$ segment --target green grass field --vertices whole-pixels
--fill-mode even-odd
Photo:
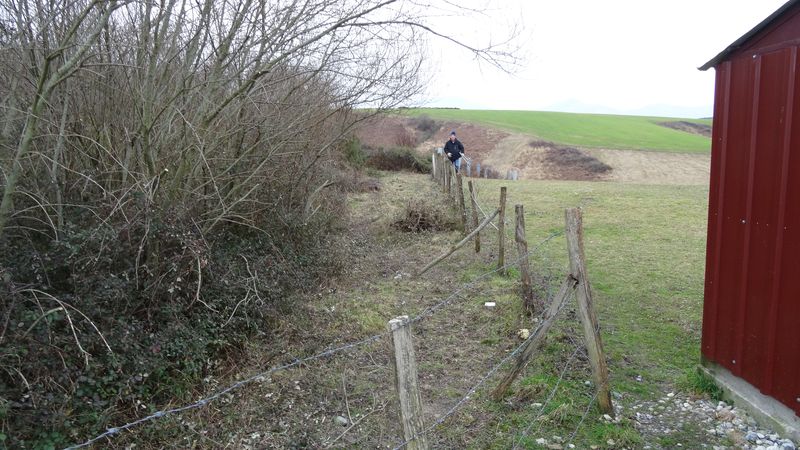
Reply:
[[[537,280],[549,279],[549,296],[569,271],[565,236],[546,239],[564,230],[564,208],[582,208],[587,267],[608,364],[614,401],[627,407],[624,417],[633,405],[665,396],[667,392],[698,393],[702,391],[694,374],[699,360],[704,278],[708,186],[668,186],[566,181],[509,181],[476,179],[479,201],[488,212],[497,204],[501,185],[508,187],[508,223],[513,224],[513,204],[524,204],[528,249],[535,249],[530,261]],[[585,384],[590,375],[587,362],[573,362],[562,378],[560,374],[582,333],[579,318],[565,310],[548,336],[547,343],[512,389],[507,401],[496,402],[488,397],[500,376],[493,377],[461,414],[442,427],[436,438],[441,448],[510,449],[516,441],[522,448],[545,449],[534,440],[552,436],[571,437],[577,448],[640,448],[653,442],[654,436],[641,436],[629,419],[609,424],[591,403],[592,387]],[[514,267],[506,277],[495,273],[480,283],[480,287],[446,309],[437,330],[469,323],[481,332],[463,337],[463,347],[480,341],[480,352],[498,359],[518,328],[534,325],[522,315],[518,293],[519,271]],[[462,284],[475,280],[495,267],[496,233],[493,229],[483,234],[481,256],[476,255],[469,244],[445,262]],[[428,179],[420,175],[387,176],[386,185],[406,186],[391,198],[407,198],[414,191],[426,196]],[[685,448],[701,448],[705,437],[689,427],[663,436],[664,442],[680,443]],[[370,304],[351,321],[362,323],[367,311],[379,311],[369,332],[380,330],[384,318],[392,315],[384,303]],[[450,244],[461,238],[461,233],[442,233],[432,237],[420,236],[426,246]],[[387,284],[382,298],[415,298],[404,284]],[[507,227],[507,262],[517,259],[512,227]],[[420,355],[422,373],[429,377],[441,364],[437,357],[432,364]],[[463,388],[453,387],[457,374],[445,384],[453,391],[451,402],[463,395]],[[437,276],[431,272],[412,283],[438,283]],[[490,313],[481,310],[485,301],[496,301],[498,307]],[[458,375],[475,380],[483,371],[474,369]],[[446,343],[439,340],[426,346],[428,354]],[[522,440],[522,431],[534,424],[529,435]],[[530,405],[537,402],[545,405],[540,409]],[[583,424],[581,419],[588,407],[589,412]],[[606,444],[610,438],[617,446]]]
[[[586,182],[532,181],[509,182],[481,179],[479,196],[484,205],[496,204],[500,185],[508,186],[508,204],[524,204],[528,242],[531,247],[564,227],[564,208],[580,206],[583,211],[587,265],[610,369],[612,390],[622,393],[621,403],[626,404],[654,397],[673,390],[694,389],[692,374],[699,360],[708,187],[702,186],[652,186]],[[580,380],[567,375],[547,413],[562,405],[562,421],[544,427],[548,434],[568,435],[587,406],[587,390]],[[611,439],[629,448],[641,445],[638,434],[630,425],[602,423],[593,418],[579,432],[575,442],[579,448]],[[563,346],[556,337],[521,382],[522,386],[531,385],[547,393],[554,387],[558,377],[550,355]],[[568,267],[565,238],[561,236],[545,244],[531,261],[538,273],[566,274]],[[501,427],[513,433],[520,423],[530,422],[534,415],[530,410],[514,411],[501,408],[498,418]],[[489,439],[480,445],[506,449],[509,442],[506,437]],[[580,335],[577,319],[573,317],[561,323]],[[685,448],[695,448],[681,436],[675,435]],[[531,438],[528,448],[538,448]],[[497,277],[498,286],[506,282]]]
[[[437,109],[412,109],[404,112],[413,116],[426,115],[434,119],[463,121],[487,125],[515,132],[528,133],[553,142],[577,146],[618,149],[655,150],[660,151],[694,153],[708,153],[710,149],[710,139],[705,137],[660,126],[655,122],[683,120],[711,125],[710,119],[683,119],[633,116],[524,111]]]

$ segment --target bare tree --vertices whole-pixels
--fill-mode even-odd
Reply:
[[[206,249],[225,243],[240,230],[256,230],[270,245],[299,236],[317,238],[329,230],[344,200],[335,185],[342,179],[337,153],[356,125],[374,115],[410,103],[425,90],[426,42],[442,38],[461,46],[486,63],[504,67],[515,60],[508,43],[475,45],[437,30],[430,17],[457,9],[447,0],[425,3],[412,0],[82,0],[66,2],[19,0],[0,0],[0,243],[69,244],[80,255],[80,272],[108,270],[109,275],[130,282],[133,294],[113,305],[114,317],[93,318],[93,296],[82,297],[83,304],[66,303],[45,283],[15,291],[13,302],[0,297],[0,342],[28,345],[27,329],[5,331],[13,314],[35,316],[37,326],[57,314],[69,314],[69,340],[58,341],[66,346],[74,343],[87,367],[92,353],[115,347],[112,339],[105,345],[87,345],[84,341],[111,331],[133,311],[148,313],[170,299],[163,279],[177,271],[192,277],[193,296],[178,307],[188,310],[198,305],[217,314],[225,324],[242,311],[241,301],[214,306],[203,301],[200,289],[211,283],[202,273],[205,255],[188,247],[189,240]],[[256,275],[248,273],[246,299],[254,298]],[[7,272],[0,265],[0,288]],[[125,268],[111,273],[113,263]],[[48,352],[60,347],[48,342]]]

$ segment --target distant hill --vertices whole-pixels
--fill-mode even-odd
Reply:
[[[425,109],[404,109],[402,113],[414,116],[426,115],[435,119],[468,122],[492,126],[510,131],[534,135],[545,140],[561,144],[585,147],[614,149],[647,150],[687,153],[709,153],[711,141],[708,137],[685,131],[679,127],[673,128],[662,126],[665,122],[695,123],[710,126],[711,119],[696,119],[594,114],[528,111],[476,110],[423,108]]]

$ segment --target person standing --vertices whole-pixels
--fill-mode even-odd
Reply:
[[[455,168],[456,173],[459,173],[461,163],[461,159],[465,152],[463,144],[456,138],[456,131],[451,131],[449,139],[444,146],[444,151],[453,164]]]

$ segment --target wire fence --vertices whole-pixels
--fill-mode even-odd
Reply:
[[[263,380],[273,373],[292,368],[341,353],[357,349],[389,336],[392,332],[388,330],[356,341],[336,346],[310,356],[303,357],[265,370],[238,381],[211,395],[194,402],[178,407],[160,410],[120,426],[109,428],[104,432],[82,443],[67,447],[67,450],[84,448],[142,424],[164,417],[203,407],[218,399],[251,383]],[[409,325],[421,322],[435,315],[450,304],[457,298],[466,299],[462,294],[493,275],[506,270],[534,257],[547,258],[542,250],[545,245],[560,236],[565,235],[564,231],[557,231],[544,238],[526,252],[509,261],[503,265],[484,272],[459,286],[448,295],[432,305],[425,308],[408,321]],[[417,439],[434,431],[469,402],[483,385],[513,358],[517,357],[529,342],[545,324],[542,320],[533,332],[520,344],[496,363],[471,386],[462,397],[424,429],[408,439],[396,445],[395,450],[404,448]],[[532,429],[538,422],[537,435],[543,426],[542,417],[555,396],[572,364],[583,347],[568,336],[575,349],[562,368],[555,384],[536,414],[524,430],[512,438],[513,450],[521,446]],[[551,268],[548,264],[537,264],[537,268],[546,272],[541,279],[546,303],[552,302],[555,297],[554,285],[550,282],[552,277]],[[569,440],[569,445],[573,441],[598,396],[596,392]],[[477,200],[478,195],[476,190],[474,204],[483,216],[489,218]],[[557,313],[566,306],[565,301]]]
[[[100,441],[150,421],[164,417],[203,407],[225,395],[254,382],[265,378],[273,373],[325,358],[343,352],[364,346],[370,343],[375,342],[389,335],[389,330],[356,341],[331,348],[311,356],[295,359],[291,362],[268,369],[241,380],[207,397],[180,407],[160,410],[126,424],[109,428],[102,433],[81,443],[66,447],[65,450],[73,450],[87,447]],[[516,265],[525,258],[530,258],[539,252],[545,244],[564,233],[560,231],[551,234],[541,241],[526,253],[500,267],[490,270],[479,275],[469,282],[463,285],[439,302],[425,309],[408,322],[416,323],[432,316],[461,296],[461,294],[492,275]],[[508,355],[485,376],[470,392],[479,387],[507,361],[518,352],[522,345],[512,353]],[[465,398],[455,406],[453,410],[430,427],[431,431],[469,399]]]
[[[471,387],[463,397],[459,400],[445,413],[435,420],[433,424],[411,438],[394,447],[394,450],[398,450],[403,448],[421,436],[427,434],[440,425],[459,410],[462,406],[466,404],[482,385],[486,383],[500,368],[513,358],[517,356],[528,343],[537,333],[538,329],[545,325],[542,321],[533,333],[511,352],[503,358],[486,373],[475,385]],[[563,378],[566,368],[560,377]],[[560,313],[564,306],[558,309]],[[577,353],[577,349],[573,356]]]

